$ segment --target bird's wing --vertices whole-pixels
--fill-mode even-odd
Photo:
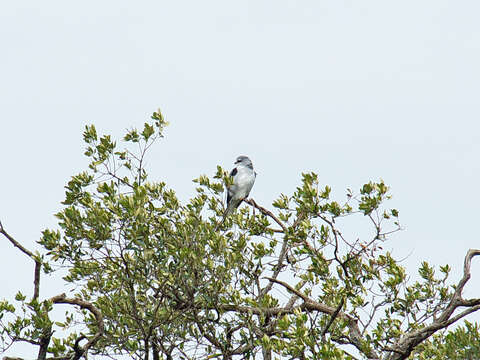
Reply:
[[[230,202],[233,196],[233,192],[230,187],[227,190],[227,207]]]
[[[231,185],[227,187],[227,207],[234,194],[234,191],[233,186],[235,185]],[[238,172],[237,167],[236,167],[232,169],[229,175],[229,176],[234,177],[237,173]]]

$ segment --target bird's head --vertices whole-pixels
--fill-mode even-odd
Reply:
[[[247,156],[241,155],[242,156],[238,156],[235,162],[235,165],[241,165],[252,168],[253,170],[253,165],[251,160]]]

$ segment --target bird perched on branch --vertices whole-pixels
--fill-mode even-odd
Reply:
[[[228,215],[232,213],[241,203],[245,199],[248,197],[256,178],[256,172],[254,171],[252,161],[246,156],[242,156],[238,156],[234,164],[235,166],[229,174],[233,179],[233,184],[228,186],[227,187],[227,207],[222,218],[221,222],[217,225],[217,229],[222,225]]]

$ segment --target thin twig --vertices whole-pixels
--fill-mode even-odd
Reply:
[[[288,230],[286,226],[270,211],[263,207],[259,205],[252,199],[245,200],[245,202],[253,207],[258,209],[263,214],[271,218],[281,227],[283,232],[285,236],[283,242],[275,269],[272,275],[272,278],[276,279],[278,276],[283,266],[283,262],[284,262],[287,254],[288,246],[287,248],[288,242],[286,235]],[[270,282],[267,286],[260,291],[258,298],[260,298],[270,291],[274,283]]]

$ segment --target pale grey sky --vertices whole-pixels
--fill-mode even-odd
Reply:
[[[19,1],[0,3],[0,131],[1,137],[0,218],[7,230],[29,248],[33,249],[42,229],[55,226],[54,213],[59,210],[68,178],[85,167],[81,135],[85,124],[94,123],[99,131],[120,135],[127,127],[140,126],[158,106],[171,123],[165,138],[153,148],[148,165],[153,179],[166,181],[185,200],[193,193],[195,185],[190,181],[201,173],[213,174],[218,163],[229,170],[236,155],[247,154],[253,161],[259,175],[251,196],[268,206],[281,192],[291,194],[299,183],[301,171],[314,171],[340,195],[347,186],[357,190],[365,181],[382,179],[393,188],[393,205],[399,209],[405,231],[395,235],[389,245],[397,257],[409,256],[403,263],[413,275],[421,260],[453,266],[453,279],[457,280],[467,248],[480,247],[478,229],[480,130],[479,122],[480,65],[480,3],[476,1],[391,1],[288,0],[223,1]],[[11,298],[19,287],[31,294],[33,265],[3,239],[0,243],[0,297]],[[480,265],[474,260],[472,280],[466,295],[480,297]],[[47,297],[63,292],[56,281],[45,279],[41,295]]]

